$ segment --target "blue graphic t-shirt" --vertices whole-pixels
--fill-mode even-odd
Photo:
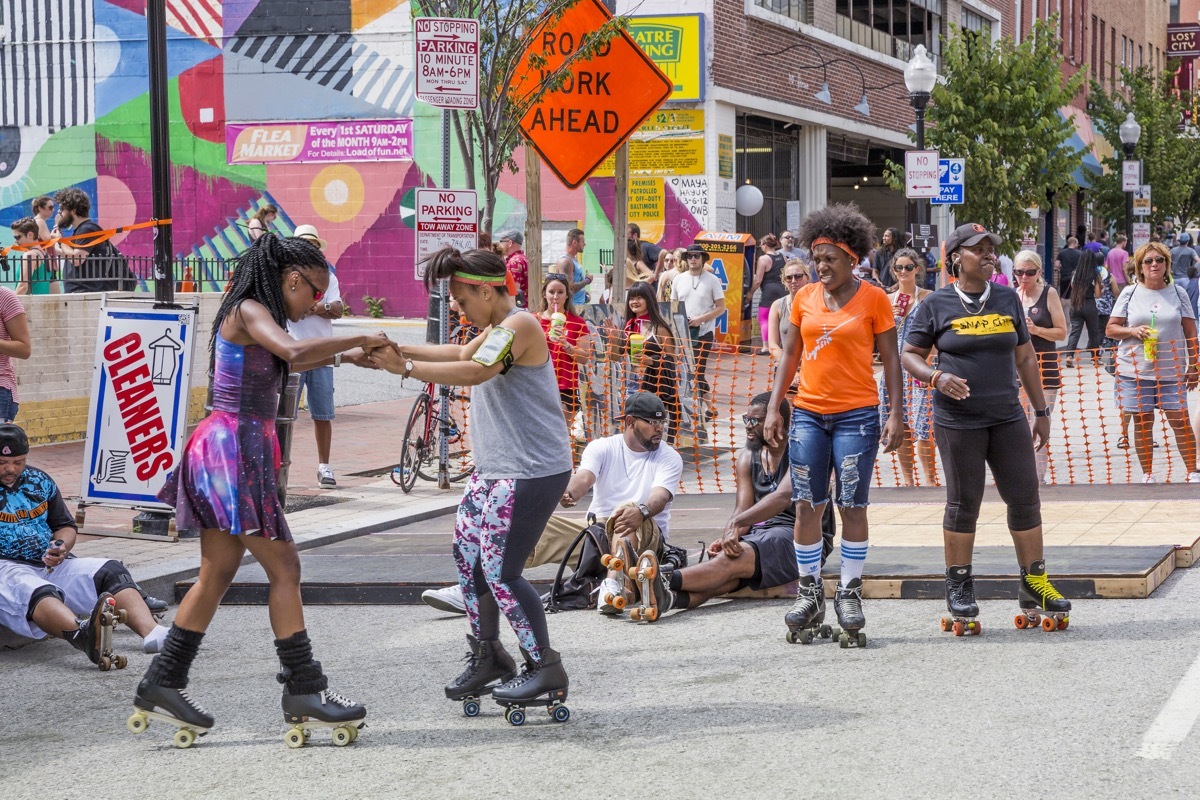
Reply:
[[[38,565],[50,544],[53,532],[66,527],[77,528],[74,519],[68,510],[54,481],[46,472],[28,466],[12,488],[0,484],[0,559],[20,561]]]

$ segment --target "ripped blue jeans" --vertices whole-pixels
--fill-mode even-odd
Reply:
[[[806,502],[815,508],[829,501],[830,482],[829,477],[832,471],[836,478],[835,504],[839,507],[865,507],[868,503],[869,490],[878,451],[881,432],[878,406],[870,406],[834,414],[819,414],[799,408],[794,409],[789,434],[789,452],[793,502]]]

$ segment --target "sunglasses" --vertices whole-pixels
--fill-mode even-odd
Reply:
[[[695,258],[700,259],[698,258],[703,258],[703,254],[695,253],[690,253],[685,256],[688,260]]]
[[[1166,259],[1161,256],[1150,258],[1144,258],[1142,261],[1142,265],[1164,264],[1166,263]]]
[[[748,415],[743,415],[742,419],[744,426],[748,429],[756,427],[764,422],[765,418],[752,417]]]
[[[545,281],[560,281],[566,283],[568,279],[565,274],[559,273],[547,273],[545,276]]]
[[[781,239],[786,241],[790,241],[794,240],[794,237],[790,236],[782,236]]]
[[[805,276],[801,274],[797,274],[793,275],[784,275],[781,279],[786,282],[791,282],[798,281],[802,280]]]
[[[1014,269],[1012,273],[1016,276],[1036,276],[1041,271],[1036,268],[1032,268],[1030,269]]]
[[[322,300],[325,294],[325,292],[321,290],[309,279],[301,272],[297,271],[296,274],[312,289],[314,297],[314,302],[318,302]]]
[[[918,267],[914,264],[894,264],[893,269],[909,272],[915,271]]]

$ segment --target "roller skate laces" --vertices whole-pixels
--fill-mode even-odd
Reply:
[[[1040,600],[1044,609],[1047,601],[1065,600],[1064,596],[1053,586],[1047,574],[1043,573],[1027,573],[1022,577],[1026,585]]]
[[[343,708],[351,708],[357,705],[355,702],[333,690],[324,690],[319,693],[322,704],[331,704],[339,706]]]

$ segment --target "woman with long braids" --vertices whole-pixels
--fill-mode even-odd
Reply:
[[[450,293],[463,314],[484,332],[466,345],[425,345],[373,351],[372,361],[391,372],[433,383],[472,387],[472,435],[476,467],[469,480],[456,519],[453,550],[470,627],[468,664],[463,673],[444,688],[448,699],[462,701],[465,714],[478,714],[478,698],[489,691],[506,710],[506,717],[514,726],[523,723],[525,705],[547,705],[557,721],[565,721],[568,678],[559,654],[550,647],[545,613],[539,594],[521,574],[571,476],[572,464],[569,439],[547,340],[536,316],[516,307],[505,285],[505,263],[490,251],[442,249],[426,262],[425,285],[431,294],[448,278]],[[517,635],[525,663],[521,675],[499,641],[499,617],[502,612]]]
[[[186,444],[179,466],[169,477],[158,498],[174,507],[179,529],[200,530],[201,564],[198,580],[181,602],[172,628],[137,689],[130,730],[143,731],[149,719],[159,719],[179,727],[175,744],[185,747],[213,726],[213,716],[187,695],[188,673],[206,631],[247,550],[263,565],[270,583],[269,610],[285,690],[282,701],[285,721],[298,727],[338,727],[334,738],[342,743],[355,738],[367,709],[326,688],[328,680],[313,655],[304,620],[300,589],[300,561],[278,497],[276,472],[281,458],[275,428],[279,393],[286,373],[347,362],[372,367],[363,351],[392,346],[383,334],[295,340],[286,331],[287,321],[300,321],[321,298],[330,280],[327,263],[316,245],[301,239],[280,239],[268,232],[243,255],[214,322],[211,343],[212,413],[201,422]]]
[[[875,227],[854,204],[834,204],[809,214],[800,226],[799,239],[812,253],[819,281],[800,290],[791,301],[788,329],[766,413],[764,433],[768,444],[777,445],[787,437],[796,517],[794,544],[799,577],[796,605],[785,616],[790,640],[805,641],[804,632],[824,627],[825,599],[821,570],[823,552],[822,519],[825,506],[832,498],[842,517],[841,572],[835,595],[835,612],[844,633],[843,645],[866,646],[861,578],[868,547],[867,501],[878,450],[890,452],[900,447],[904,434],[902,402],[893,403],[889,415],[881,422],[872,359],[873,349],[879,352],[889,396],[903,398],[903,385],[892,306],[882,289],[854,276],[855,267],[866,258],[874,238]],[[799,381],[790,428],[778,411],[799,368]],[[830,472],[836,474],[836,496],[830,497]]]

